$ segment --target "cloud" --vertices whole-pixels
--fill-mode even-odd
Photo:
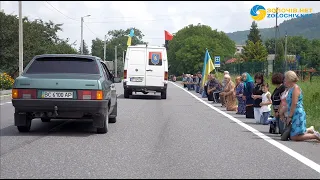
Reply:
[[[145,36],[144,40],[149,42],[153,45],[162,45],[164,42],[164,30],[174,33],[180,29],[190,24],[197,24],[199,23],[211,26],[214,29],[218,29],[219,31],[230,32],[245,30],[249,29],[252,22],[249,12],[254,5],[259,4],[267,8],[279,7],[290,8],[313,8],[313,12],[319,12],[320,8],[320,2],[314,1],[305,2],[294,1],[290,2],[278,1],[265,1],[261,2],[253,1],[242,1],[237,2],[225,1],[226,2],[218,1],[196,1],[192,2],[174,1],[138,1],[134,2],[114,1],[49,1],[50,4],[44,1],[23,1],[23,15],[33,20],[41,18],[46,21],[51,20],[56,23],[63,23],[63,31],[58,34],[63,38],[70,38],[70,42],[78,41],[77,48],[78,50],[80,39],[80,17],[90,14],[92,16],[84,18],[85,25],[84,28],[84,39],[90,48],[91,41],[97,37],[103,39],[105,34],[110,30],[119,29],[126,29],[131,27],[135,27],[141,30]],[[0,1],[5,13],[18,15],[18,1]],[[258,22],[259,28],[275,27],[275,19],[266,19]],[[279,19],[280,24],[285,19]]]

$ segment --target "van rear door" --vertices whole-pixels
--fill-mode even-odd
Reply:
[[[166,54],[164,54],[163,49],[164,48],[148,48],[147,51],[147,58],[148,58],[146,62],[146,86],[150,86],[163,87],[164,85],[164,70],[165,64],[163,60],[164,57],[166,57]]]
[[[127,85],[138,86],[145,86],[146,84],[145,73],[145,68],[147,60],[146,57],[146,48],[140,47],[130,47],[127,55],[128,57],[128,59],[127,64],[128,62],[127,71]]]

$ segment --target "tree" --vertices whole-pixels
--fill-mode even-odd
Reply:
[[[23,21],[24,33],[24,40],[23,42],[24,50],[23,54],[24,66],[25,67],[35,55],[46,54],[58,53],[65,54],[75,54],[77,53],[75,49],[71,47],[67,40],[60,39],[57,35],[59,31],[62,31],[62,24],[56,24],[51,21],[47,22],[38,19],[33,21],[28,20],[28,18],[24,16]],[[1,21],[0,30],[0,72],[6,72],[12,76],[17,76],[18,74],[19,40],[18,30],[19,24],[18,17],[14,15],[7,15],[0,11],[0,23]]]
[[[115,58],[115,46],[117,46],[117,59],[121,59],[122,60],[123,51],[127,49],[127,44],[128,36],[127,36],[130,32],[131,28],[129,28],[125,30],[122,29],[118,30],[112,30],[108,31],[109,38],[108,39],[106,43],[106,60],[109,61],[113,61]],[[96,40],[92,40],[92,44],[91,49],[92,55],[102,58],[104,57],[103,52],[104,54],[104,40],[102,40],[98,38],[94,39]],[[131,41],[132,45],[140,44],[144,44],[146,43],[142,41],[143,36],[142,32],[138,29],[134,28],[134,36]]]
[[[244,51],[241,57],[244,61],[264,61],[267,59],[268,53],[268,49],[262,43],[261,36],[259,30],[255,21],[253,21],[250,29],[250,33],[248,34],[248,38],[246,42],[246,46],[244,46]],[[272,42],[267,42],[269,43],[268,46],[272,45],[270,43]]]
[[[262,41],[259,29],[258,28],[257,23],[254,21],[253,21],[251,26],[250,31],[247,37],[248,39],[246,42],[247,45],[249,43],[247,42],[249,40],[253,42],[254,43],[259,42],[257,41],[261,41],[262,43]]]
[[[104,41],[98,38],[97,38],[93,40],[92,41],[91,52],[93,56],[95,56],[99,57],[103,59],[104,57],[103,52],[104,54]]]
[[[248,62],[249,61],[266,61],[268,54],[266,47],[263,45],[261,41],[259,41],[255,43],[248,39],[247,44],[244,48],[244,52],[241,56],[242,59],[243,57],[243,60]]]
[[[88,47],[84,40],[83,41],[83,54],[85,55],[89,55],[89,52]],[[78,53],[79,52],[80,55],[81,53],[81,45],[80,45],[79,49]]]
[[[227,57],[233,56],[235,52],[235,43],[224,33],[216,30],[212,30],[210,26],[198,24],[197,26],[191,25],[187,26],[180,30],[176,33],[171,41],[169,41],[168,60],[170,67],[170,73],[178,75],[184,73],[194,73],[202,70],[203,64],[206,48],[208,49],[213,61],[215,56],[219,55],[223,59]]]

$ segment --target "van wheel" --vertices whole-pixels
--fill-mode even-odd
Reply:
[[[161,94],[161,99],[166,99],[167,97],[167,91],[165,90],[166,91],[162,91]]]
[[[130,95],[132,95],[132,90],[126,89],[124,89],[124,98],[129,98]]]

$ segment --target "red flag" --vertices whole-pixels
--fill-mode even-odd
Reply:
[[[173,35],[169,33],[169,32],[165,30],[165,40],[167,41],[168,39],[168,41],[173,39]]]

